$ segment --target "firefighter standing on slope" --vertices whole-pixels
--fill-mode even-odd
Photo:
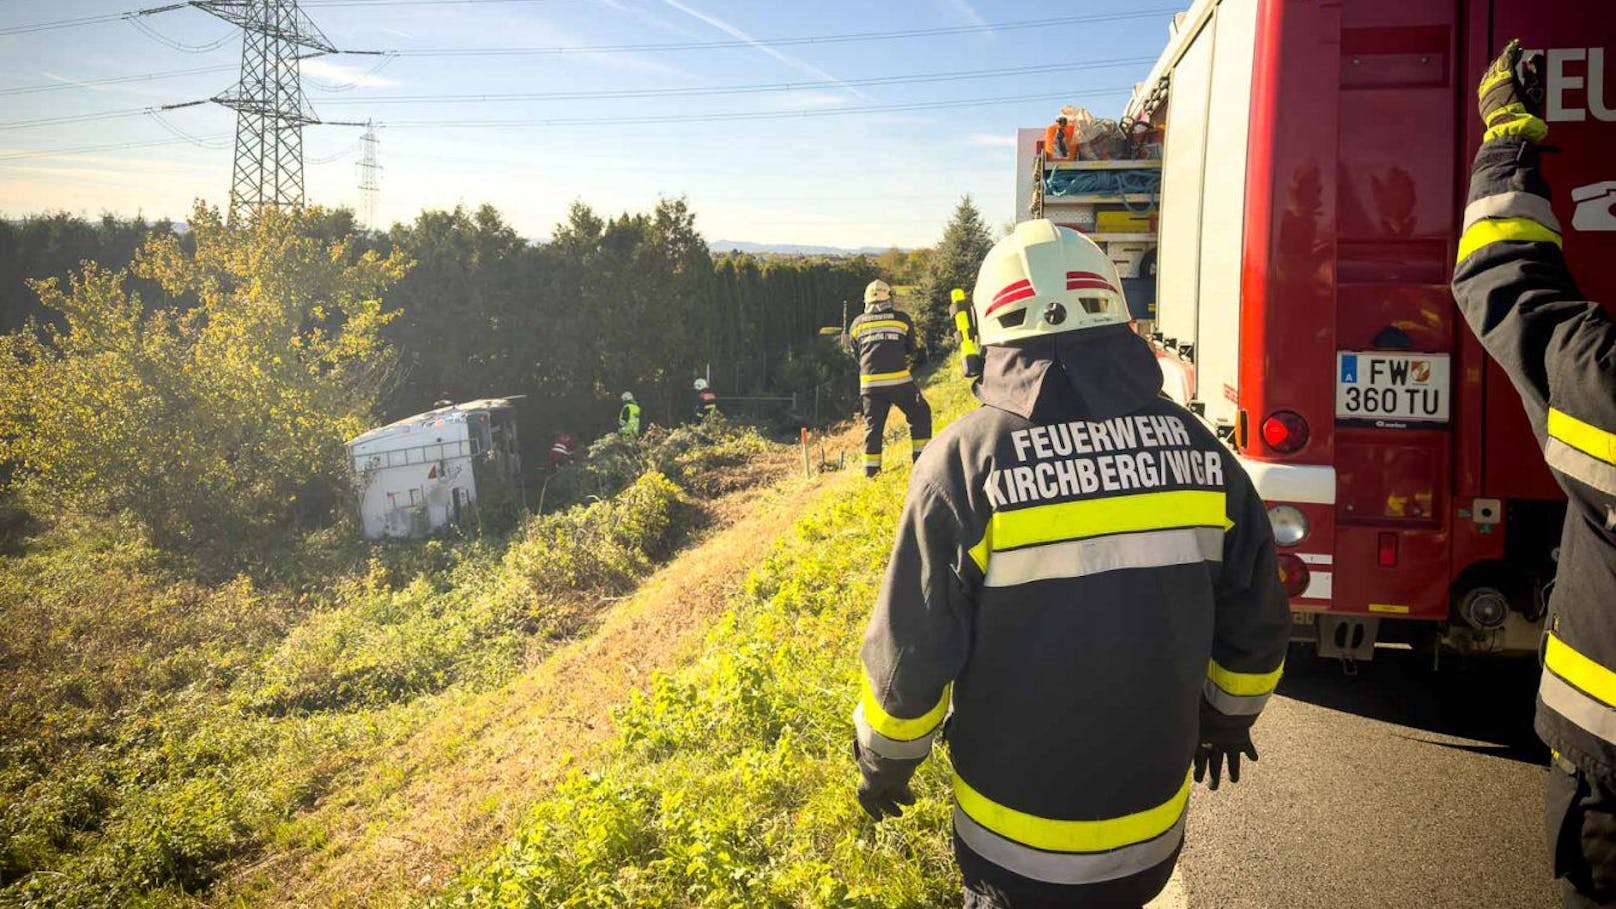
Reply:
[[[1484,75],[1477,94],[1486,131],[1475,161],[1453,281],[1453,293],[1472,330],[1516,386],[1548,464],[1569,499],[1544,643],[1535,728],[1554,753],[1545,808],[1549,850],[1568,907],[1616,905],[1616,326],[1597,303],[1584,300],[1564,262],[1560,231],[1539,166],[1539,148],[1548,128],[1541,118],[1542,81],[1534,59],[1522,66],[1519,42],[1512,42]]]
[[[860,804],[878,820],[914,802],[907,782],[939,733],[947,738],[954,771],[954,844],[969,907],[1142,906],[1165,886],[1181,849],[1192,776],[1216,788],[1226,759],[1230,782],[1239,780],[1240,757],[1257,758],[1248,731],[1279,680],[1291,622],[1265,507],[1238,462],[1192,414],[1160,395],[1162,375],[1148,343],[1132,332],[1115,268],[1097,246],[1076,232],[1038,219],[1021,224],[989,252],[978,277],[973,304],[986,363],[975,392],[984,405],[948,427],[919,460],[862,652],[865,680],[855,719]]]
[[[864,465],[867,478],[877,476],[881,467],[884,428],[891,408],[897,406],[909,421],[912,458],[917,459],[931,436],[931,409],[909,372],[916,350],[914,325],[908,314],[893,310],[891,287],[880,279],[869,282],[864,294],[865,312],[854,319],[848,331],[849,341],[859,360],[861,408],[864,424]]]
[[[640,434],[642,426],[642,411],[632,392],[624,391],[621,396],[622,406],[619,414],[618,427],[619,433],[626,437],[635,437]]]

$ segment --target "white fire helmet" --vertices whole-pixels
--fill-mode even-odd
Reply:
[[[877,279],[870,282],[867,286],[864,293],[864,302],[866,306],[877,303],[889,303],[891,299],[891,287],[883,280]]]
[[[1095,243],[1078,232],[1043,219],[1018,223],[1013,233],[998,241],[986,256],[980,268],[972,300],[981,344],[989,345],[1004,344],[1028,338],[1128,322],[1130,317],[1115,265]]]
[[[699,392],[707,390],[708,386],[708,381],[702,377],[697,377],[694,381],[693,386],[694,390]]]
[[[632,392],[626,391],[621,394],[621,400],[626,403],[634,401],[634,396]]]

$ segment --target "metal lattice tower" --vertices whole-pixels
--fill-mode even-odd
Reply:
[[[366,130],[361,138],[363,151],[361,159],[357,166],[359,175],[360,215],[361,223],[366,229],[377,230],[376,218],[380,186],[379,176],[382,169],[378,162],[377,154],[378,138],[374,122],[366,120]]]
[[[292,206],[304,202],[302,127],[319,122],[302,91],[299,61],[306,53],[334,53],[338,50],[299,9],[297,0],[196,0],[192,5],[240,27],[244,34],[239,83],[213,100],[238,112],[230,203],[230,217],[264,206]]]

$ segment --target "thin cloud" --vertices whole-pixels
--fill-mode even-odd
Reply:
[[[825,80],[835,82],[856,96],[869,100],[873,100],[869,95],[847,85],[838,77],[808,62],[784,53],[775,48],[761,42],[753,36],[733,24],[695,9],[678,0],[661,0],[668,6],[709,25],[769,56],[782,63]]]
[[[976,147],[1007,147],[1014,148],[1017,144],[1016,135],[1009,133],[973,133],[967,137],[967,144]]]
[[[634,5],[616,0],[595,0],[599,4],[615,11],[620,12],[640,22],[650,24],[667,31],[688,39],[695,39],[699,36],[696,31],[682,27],[661,17],[657,16],[640,6]]]
[[[326,80],[337,85],[369,88],[390,87],[400,85],[397,80],[385,77],[367,67],[363,68],[333,62],[320,58],[306,58],[299,62],[300,70],[303,75]]]
[[[974,25],[983,26],[989,24],[967,0],[947,0],[947,4],[963,15]]]

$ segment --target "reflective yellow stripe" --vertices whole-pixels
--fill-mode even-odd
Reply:
[[[866,331],[880,329],[893,328],[907,331],[908,327],[906,323],[898,320],[879,320],[863,323],[854,327],[853,334],[856,336]]]
[[[1548,413],[1547,424],[1547,434],[1595,458],[1616,465],[1616,433],[1612,433],[1551,407]]]
[[[1585,693],[1612,707],[1616,707],[1616,673],[1575,650],[1552,633],[1548,635],[1544,658],[1545,666],[1550,670]]]
[[[866,454],[863,456],[865,465],[875,464],[873,465],[879,465],[882,460],[882,454]]]
[[[861,374],[861,382],[882,381],[897,379],[910,378],[910,372],[907,368],[899,371],[886,373],[872,374]]]
[[[1016,842],[1039,849],[1057,852],[1103,852],[1150,840],[1172,829],[1185,810],[1191,786],[1191,775],[1187,771],[1183,784],[1169,800],[1160,805],[1117,818],[1094,820],[1055,820],[1028,814],[992,801],[976,791],[956,774],[954,778],[955,797],[960,808],[974,821],[993,832]]]
[[[912,439],[912,451],[919,451],[923,449],[929,441],[929,437],[927,438]]]
[[[1235,672],[1224,667],[1214,660],[1210,660],[1206,676],[1221,690],[1229,694],[1239,696],[1255,696],[1268,694],[1274,691],[1283,672],[1283,660],[1280,666],[1270,672],[1256,673]]]
[[[1226,515],[1225,495],[1222,491],[1187,490],[1135,494],[1045,505],[994,513],[990,523],[991,547],[995,552],[1024,546],[1119,533],[1198,526],[1233,527]]]
[[[987,534],[969,549],[968,553],[981,571],[985,574],[989,565],[990,534]]]
[[[1457,261],[1461,262],[1480,249],[1490,244],[1503,241],[1548,242],[1560,247],[1562,241],[1560,235],[1534,220],[1526,218],[1506,218],[1480,220],[1464,231],[1459,243]]]
[[[942,696],[937,705],[921,717],[910,719],[893,717],[882,708],[867,677],[863,681],[861,701],[865,719],[874,730],[886,738],[898,741],[908,741],[921,738],[932,732],[942,721],[949,707],[951,685],[944,685]]]

